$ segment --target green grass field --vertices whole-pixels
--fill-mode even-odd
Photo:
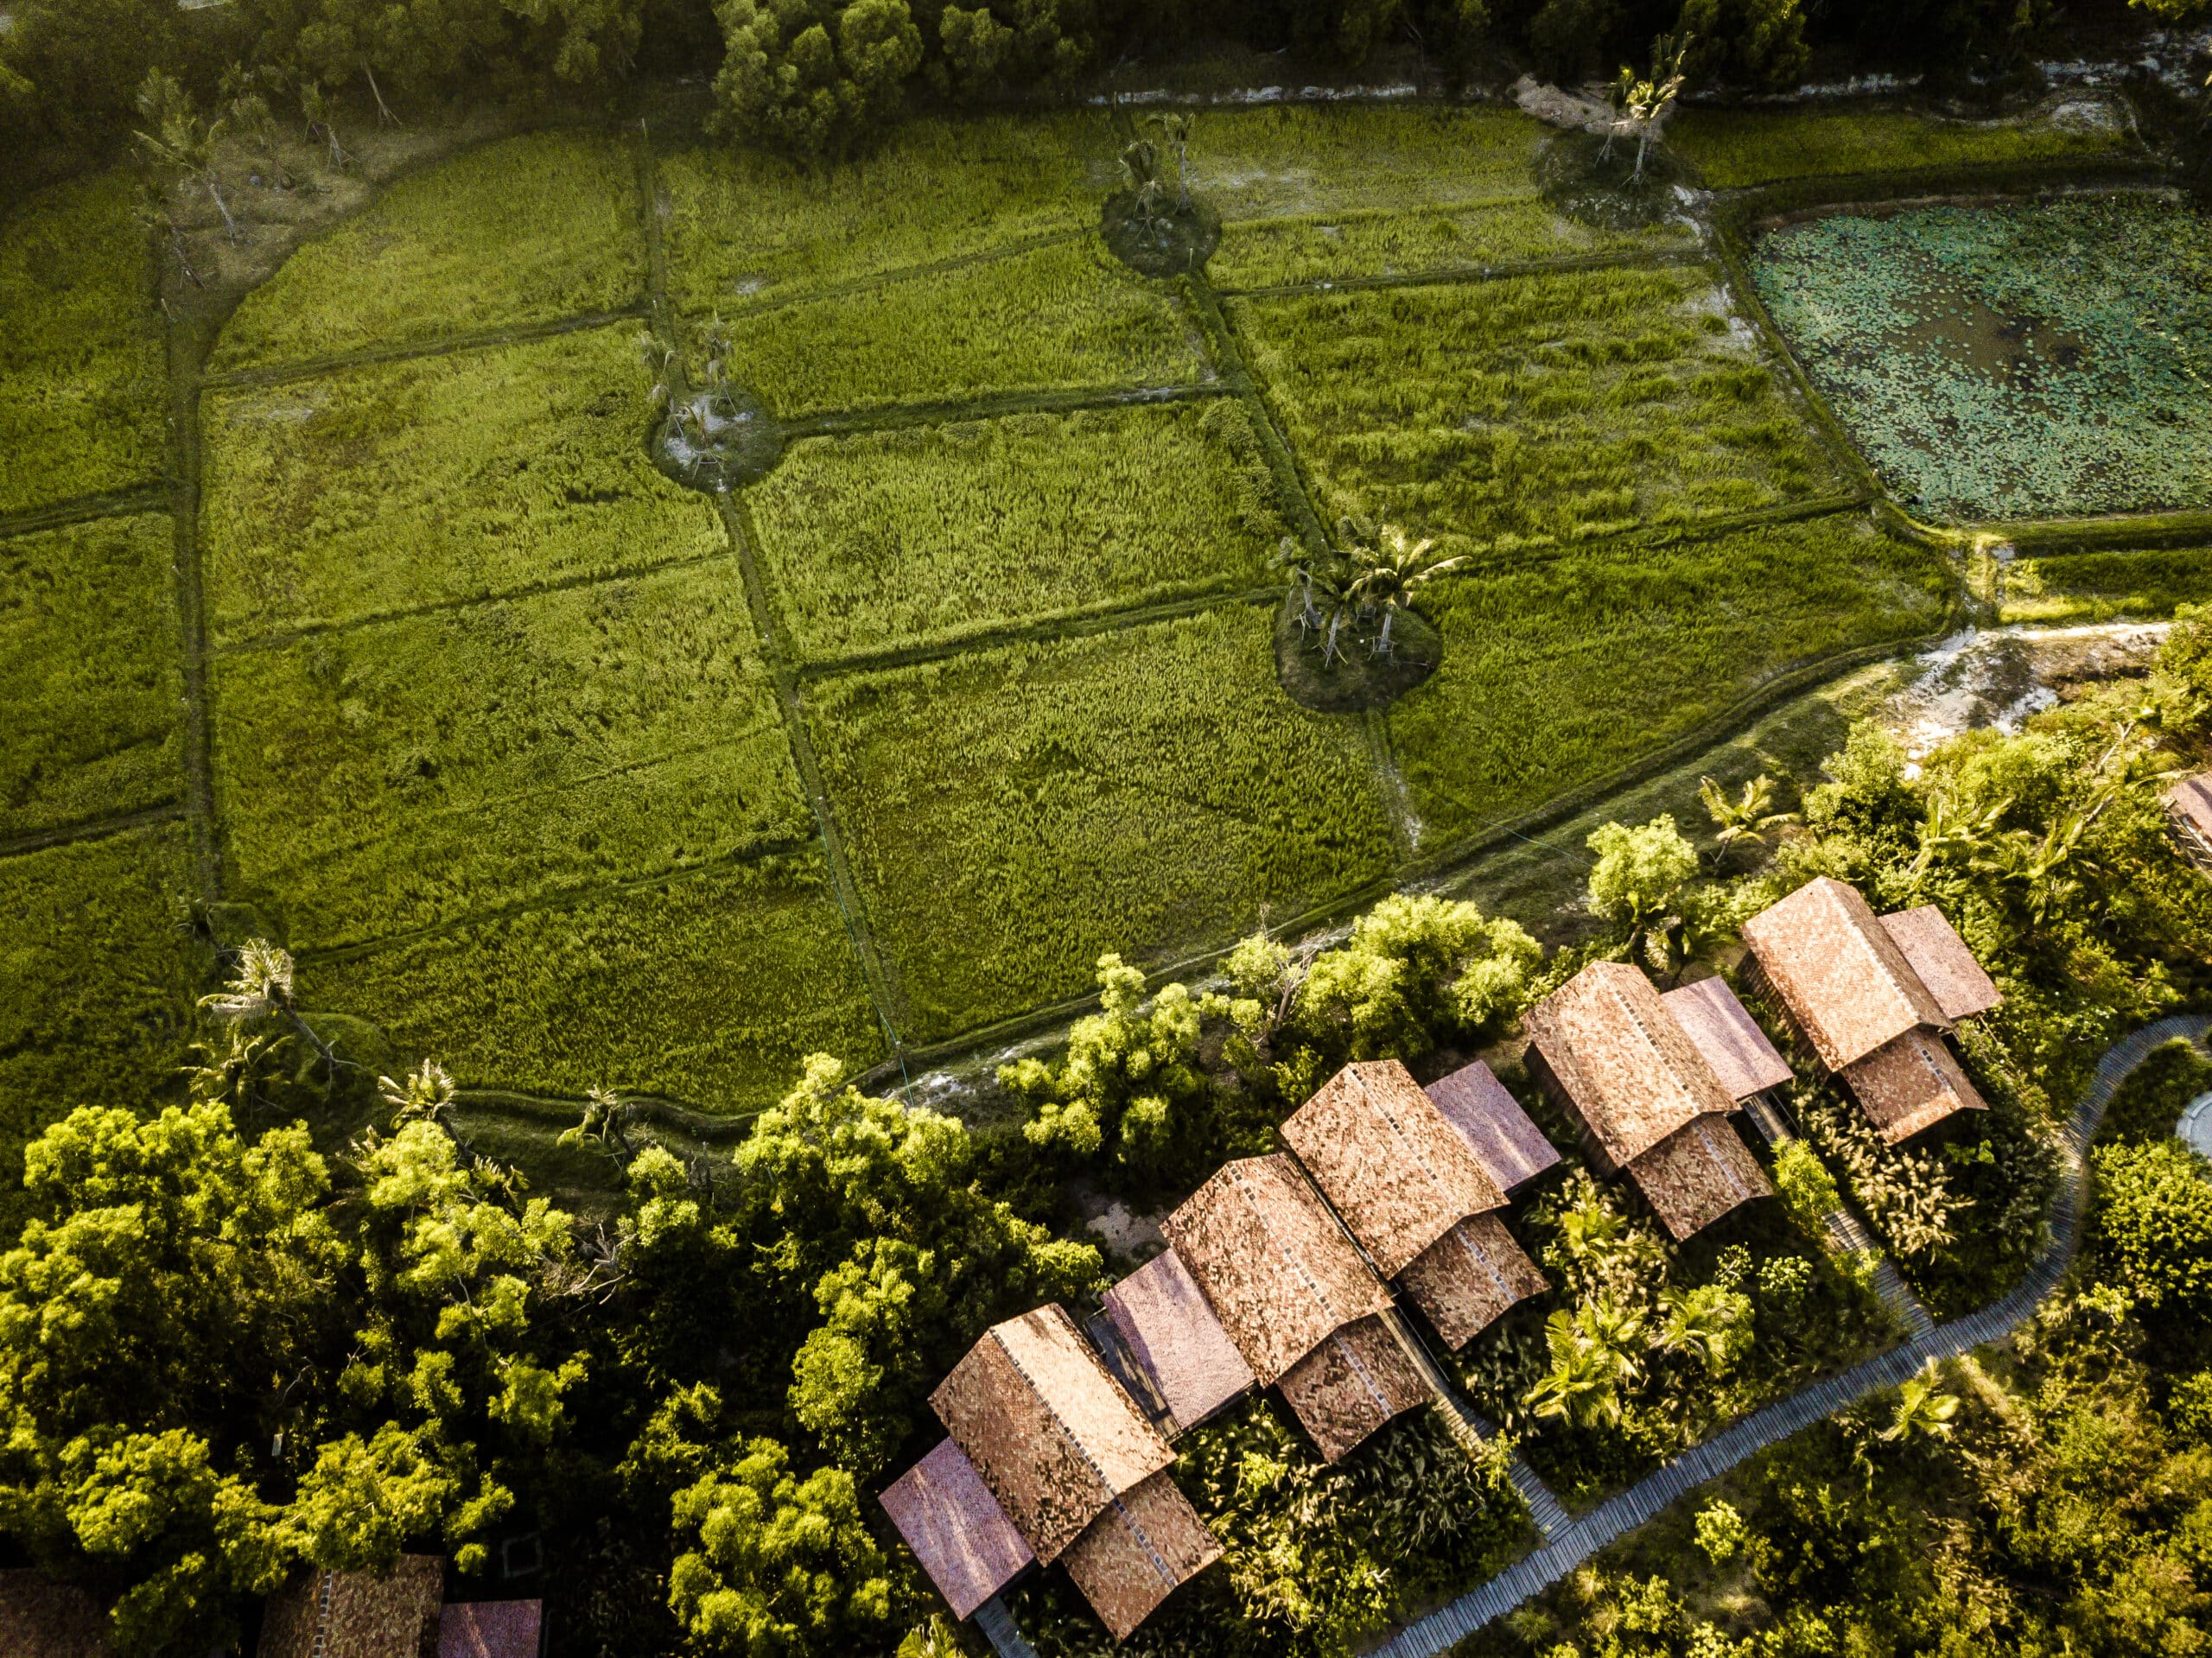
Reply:
[[[212,365],[221,372],[292,362],[619,308],[642,297],[645,264],[633,158],[622,143],[591,134],[556,131],[505,139],[396,183],[358,218],[302,247],[272,280],[249,296],[225,330]]]
[[[0,840],[141,809],[177,798],[181,791],[180,634],[173,594],[174,534],[168,517],[156,516],[99,520],[0,542]]]
[[[1783,112],[1698,107],[1685,109],[1668,130],[1668,142],[1695,167],[1707,187],[1724,189],[1805,177],[2099,158],[2120,153],[2130,142],[2116,112],[2102,102],[2080,101],[2097,112],[2063,124],[2045,113],[1986,123],[1948,120],[1910,110],[1882,108],[1802,109]]]
[[[910,1039],[925,1042],[1087,988],[1103,950],[1155,960],[1210,945],[1252,925],[1264,905],[1281,917],[1384,874],[1393,861],[1389,828],[1358,724],[1296,708],[1275,685],[1269,609],[1254,605],[1060,644],[1027,645],[808,688],[808,715],[879,943],[900,977]]]
[[[2212,549],[2078,553],[2020,558],[2003,569],[1999,598],[2000,618],[2005,623],[2054,624],[2169,616],[2179,605],[2212,603]]]
[[[982,255],[1039,236],[1072,233],[1096,224],[1098,199],[1112,178],[1118,144],[1103,112],[1000,116],[910,124],[893,131],[870,155],[834,169],[802,168],[777,157],[715,144],[678,150],[662,160],[671,293],[686,310],[728,310],[760,296],[862,279],[905,268]]]
[[[1207,373],[1196,326],[1169,285],[1138,276],[1113,259],[1095,236],[933,275],[747,313],[731,320],[730,376],[783,416],[1077,387],[1187,384]]]
[[[1328,513],[1365,515],[1436,539],[1448,552],[1493,556],[1660,524],[1681,523],[1789,504],[1841,487],[1815,432],[1704,268],[1623,268],[1485,283],[1237,301],[1230,308],[1271,403]]]
[[[642,441],[651,419],[645,370],[630,327],[618,327],[518,346],[360,367],[312,381],[209,395],[202,409],[206,467],[202,532],[213,635],[226,642],[312,626],[375,617],[711,556],[727,542],[711,504],[660,475]]]
[[[1192,158],[1194,187],[1229,226],[1245,220],[1376,210],[1400,212],[1535,195],[1535,159],[1554,130],[1513,109],[1347,104],[1340,106],[1279,104],[1240,110],[1203,111],[1196,125]]]
[[[718,562],[312,637],[288,645],[225,653],[215,668],[218,809],[226,825],[229,888],[283,921],[294,948],[359,943],[592,886],[702,864],[765,842],[796,840],[810,830],[772,690],[753,652],[749,618],[734,568]]]
[[[51,188],[32,196],[0,219],[0,514],[22,511],[77,497],[113,492],[156,480],[166,467],[168,437],[166,369],[154,302],[154,267],[149,233],[136,219],[134,181],[119,169]]]
[[[803,441],[750,499],[782,624],[801,654],[813,658],[933,643],[1006,625],[1254,586],[1268,579],[1264,563],[1286,530],[1247,410],[1235,399],[1216,400],[906,429]]]

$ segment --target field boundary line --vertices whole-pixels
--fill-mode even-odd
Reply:
[[[1273,226],[1370,221],[1430,213],[1453,213],[1484,211],[1544,201],[1540,190],[1533,185],[1520,192],[1410,206],[1356,207],[1337,212],[1313,210],[1221,219],[1223,232]]]
[[[14,514],[0,516],[0,540],[11,539],[108,518],[164,514],[174,510],[174,485],[166,480],[158,480],[125,490],[75,497]]]
[[[219,391],[270,388],[312,379],[334,377],[353,369],[436,358],[510,345],[526,344],[605,327],[646,316],[648,302],[643,299],[623,307],[600,312],[577,314],[537,322],[504,325],[416,342],[366,347],[356,352],[267,366],[206,375],[201,383],[206,389]]]
[[[1886,517],[1897,534],[1929,546],[1969,549],[1979,543],[2005,543],[2024,556],[2060,559],[2101,553],[2183,549],[2212,544],[2212,507],[2157,509],[2066,518],[1969,520],[1953,525],[1929,523],[1891,501]]]
[[[969,398],[898,403],[819,413],[777,422],[786,444],[805,439],[857,435],[915,427],[1009,418],[1026,414],[1054,414],[1170,403],[1234,395],[1234,389],[1216,378],[1164,385],[1116,385],[986,393]]]
[[[99,841],[157,824],[183,819],[188,810],[181,794],[172,798],[125,813],[77,821],[0,840],[0,861],[62,847]]]
[[[1063,231],[1042,232],[1000,246],[895,268],[883,273],[843,279],[798,292],[772,293],[760,296],[738,295],[733,306],[675,302],[678,313],[688,319],[715,314],[732,323],[814,302],[847,297],[901,283],[1000,262],[1057,245],[1077,242],[1096,232],[1091,226],[1078,226]]]
[[[1689,247],[1560,256],[1549,258],[1436,268],[1418,271],[1316,280],[1306,283],[1267,285],[1250,289],[1219,290],[1221,298],[1233,300],[1268,300],[1315,295],[1335,292],[1459,285],[1478,285],[1515,278],[1624,268],[1663,268],[1710,262],[1711,254],[1701,240]]]

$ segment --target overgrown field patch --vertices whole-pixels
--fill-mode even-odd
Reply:
[[[2014,206],[1920,208],[1883,217],[1841,213],[1775,232],[1761,240],[1753,271],[1766,305],[1813,379],[1897,495],[1917,509],[1953,519],[2060,516],[2212,504],[2212,408],[2204,341],[2212,337],[2212,221],[2177,203],[2145,194]]]
[[[1252,586],[1268,579],[1264,563],[1285,530],[1263,454],[1243,403],[1223,397],[1198,402],[1010,418],[803,441],[749,497],[780,622],[803,655],[817,658],[940,641],[995,626]]]
[[[630,330],[616,327],[506,347],[363,366],[318,379],[207,395],[202,414],[206,460],[203,531],[213,631],[219,641],[377,616],[714,555],[727,541],[711,503],[659,474],[645,452],[649,384]]]
[[[1229,309],[1268,398],[1330,516],[1350,513],[1393,523],[1456,554],[1504,555],[1649,525],[1679,523],[1790,504],[1840,486],[1813,428],[1706,267],[1618,268],[1478,283],[1238,300]]]
[[[989,393],[1189,384],[1208,374],[1197,328],[1173,288],[1137,276],[1115,260],[1095,235],[997,260],[748,313],[732,320],[728,374],[781,416],[794,416],[905,403],[953,401]]]
[[[1277,105],[1201,113],[1191,150],[1193,189],[1225,222],[1324,213],[1434,208],[1535,194],[1535,162],[1551,130],[1517,110],[1423,105]]]
[[[136,217],[134,180],[125,169],[52,187],[29,197],[0,220],[0,513],[22,511],[80,496],[118,491],[158,479],[166,463],[168,437],[167,380],[161,335],[155,310],[154,264],[147,233]]]
[[[668,1096],[717,1111],[766,1106],[788,1090],[806,1053],[827,1051],[862,1067],[883,1055],[883,1039],[817,849],[713,868],[467,925],[341,959],[306,960],[298,992],[305,1006],[372,1019],[404,1048],[437,1057],[461,1082],[578,1096],[594,1084]]]
[[[181,788],[180,633],[172,587],[173,530],[167,515],[99,520],[0,542],[0,839],[130,811],[177,797]]]
[[[634,160],[620,142],[588,132],[550,131],[504,139],[393,184],[359,216],[298,249],[270,281],[248,295],[224,331],[211,366],[231,371],[433,340],[459,334],[620,308],[642,298],[645,266]]]
[[[1707,187],[1723,189],[1796,178],[2096,158],[2118,153],[2130,142],[2121,112],[2103,98],[2075,94],[2058,98],[2026,115],[1993,121],[1950,120],[1917,111],[1888,108],[1767,110],[1686,109],[1669,126],[1667,141],[1696,168]]]
[[[1697,727],[1779,671],[1854,648],[1929,633],[1944,617],[1948,581],[1941,555],[1885,536],[1853,514],[1755,529],[1668,548],[1640,546],[1569,552],[1522,570],[1448,580],[1425,600],[1447,644],[1442,667],[1389,715],[1393,744],[1430,847],[1526,812],[1566,791],[1601,778]]]
[[[605,882],[656,874],[811,833],[771,686],[754,653],[750,618],[734,569],[721,562],[357,628],[222,655],[215,664],[217,791],[232,895],[280,918],[296,950],[378,938]]]
[[[1386,874],[1393,858],[1390,829],[1360,726],[1295,708],[1275,684],[1268,607],[1234,606],[1192,617],[1053,644],[1027,644],[809,687],[809,721],[879,946],[898,972],[909,1039],[928,1042],[1086,988],[1102,951],[1154,962],[1216,943],[1255,924],[1263,905],[1281,918]]]
[[[2212,549],[2091,552],[2022,557],[2002,568],[1999,579],[2000,619],[2006,623],[2099,622],[2128,617],[2170,616],[2179,605],[2212,603]]]
[[[1033,238],[1087,229],[1096,222],[1098,200],[1113,183],[1118,144],[1103,112],[1065,112],[906,123],[890,132],[865,156],[833,168],[804,168],[783,158],[720,143],[684,149],[662,159],[671,296],[689,311],[725,310],[760,296],[882,275],[899,269],[985,254]]]

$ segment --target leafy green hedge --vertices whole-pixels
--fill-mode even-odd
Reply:
[[[1743,325],[1733,321],[1708,269],[1618,269],[1449,286],[1234,301],[1229,308],[1273,405],[1328,512],[1370,516],[1437,539],[1445,552],[1501,554],[1634,528],[1763,509],[1840,487],[1833,465]]]
[[[79,496],[107,492],[151,481],[160,476],[167,459],[166,369],[154,304],[154,267],[147,234],[136,219],[133,180],[119,170],[60,186],[34,194],[0,221],[0,512],[20,511]]]
[[[345,959],[304,961],[297,991],[304,1006],[374,1020],[404,1049],[437,1057],[461,1082],[575,1096],[594,1084],[671,1096],[715,1111],[762,1107],[786,1092],[806,1053],[826,1051],[862,1066],[880,1057],[884,1046],[845,926],[817,853],[715,867],[620,893],[462,926]]]
[[[1227,397],[1205,403],[1042,416],[803,441],[750,497],[782,623],[804,656],[818,657],[938,641],[996,626],[1256,584],[1285,526],[1275,505],[1273,480],[1243,404]]]
[[[620,143],[585,133],[553,130],[503,140],[397,182],[361,214],[299,249],[273,278],[243,302],[215,348],[213,368],[229,371],[430,340],[484,328],[531,323],[619,308],[642,297],[645,265],[633,159]]]
[[[0,838],[124,812],[177,797],[181,788],[180,638],[171,577],[175,537],[166,515],[97,521],[0,542]]]
[[[1150,960],[1215,943],[1253,924],[1264,905],[1281,918],[1384,874],[1393,858],[1389,823],[1358,725],[1300,710],[1275,683],[1268,609],[1237,607],[1085,639],[1019,646],[809,688],[809,718],[879,945],[901,977],[909,1037],[931,1041],[1086,989],[1104,951]]]
[[[1696,167],[1708,187],[1724,189],[1797,177],[2103,157],[2126,147],[2127,133],[2117,124],[2059,127],[2043,114],[1993,122],[1953,121],[1904,109],[1862,107],[1781,111],[1696,108],[1683,111],[1668,130],[1668,142]]]
[[[659,474],[646,454],[647,382],[629,330],[617,327],[513,346],[359,368],[315,381],[208,396],[202,403],[206,462],[203,532],[213,631],[219,641],[515,591],[548,582],[710,555],[728,544],[712,504]]]
[[[226,653],[215,664],[217,797],[229,866],[228,894],[281,918],[295,950],[364,941],[590,885],[692,866],[763,842],[810,833],[772,691],[754,654],[750,617],[735,570],[718,562]]]

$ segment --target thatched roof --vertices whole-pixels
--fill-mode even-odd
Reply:
[[[1398,1280],[1450,1349],[1457,1351],[1522,1299],[1544,1292],[1549,1286],[1542,1273],[1518,1245],[1498,1217],[1486,1214],[1461,1222],[1404,1270]]]
[[[1857,889],[1831,878],[1821,876],[1744,924],[1743,935],[1764,975],[1828,1070],[1839,1070],[1918,1026],[1948,1028],[1942,1008]]]
[[[1173,1479],[1166,1471],[1148,1478],[1108,1506],[1060,1559],[1069,1576],[1117,1641],[1125,1639],[1179,1586],[1221,1556],[1222,1547]]]
[[[1792,1081],[1794,1071],[1724,980],[1713,975],[1666,993],[1661,999],[1732,1099],[1739,1101]]]
[[[13,1658],[109,1658],[108,1616],[89,1594],[75,1585],[57,1583],[30,1569],[0,1570],[0,1653]]]
[[[2212,772],[2205,772],[2177,782],[2166,793],[2165,803],[2170,812],[2208,844],[2212,844]]]
[[[1489,1177],[1468,1145],[1397,1060],[1346,1065],[1282,1125],[1281,1134],[1325,1198],[1384,1277],[1394,1277],[1463,1218],[1504,1206],[1505,1194]]]
[[[1880,917],[1880,921],[1948,1020],[1956,1021],[1992,1010],[2003,1001],[1997,987],[1939,908],[1930,904]]]
[[[1172,1433],[1189,1430],[1255,1385],[1255,1376],[1177,1253],[1172,1248],[1107,1291],[1103,1305],[1124,1349],[1168,1411]]]
[[[957,1619],[964,1619],[1033,1561],[1035,1556],[957,1444],[949,1439],[942,1442],[883,1492],[879,1501]]]
[[[297,1572],[266,1602],[258,1658],[421,1658],[435,1652],[443,1589],[443,1562],[435,1556],[403,1555],[391,1574]]]
[[[1174,1460],[1171,1447],[1110,1377],[1060,1305],[1053,1304],[1006,1321],[987,1331],[931,1395],[931,1403],[951,1436],[1040,1562],[1051,1563],[1111,1501]]]
[[[1389,1298],[1347,1236],[1287,1156],[1277,1154],[1227,1163],[1163,1223],[1164,1232],[1259,1382],[1269,1385],[1344,1324],[1389,1308]]]
[[[1911,1031],[1845,1069],[1840,1075],[1864,1112],[1886,1141],[1895,1144],[1922,1132],[1957,1112],[1986,1109],[1984,1102],[1939,1034],[1923,1030]]]
[[[1625,1165],[1705,1113],[1727,1114],[1735,1103],[1640,970],[1624,962],[1594,962],[1531,1010],[1525,1020],[1537,1050],[1587,1127],[1615,1164]]]
[[[1477,1061],[1427,1085],[1424,1090],[1467,1143],[1494,1183],[1509,1194],[1560,1163],[1560,1155],[1484,1061]]]
[[[1280,1379],[1281,1394],[1327,1462],[1338,1461],[1394,1417],[1434,1397],[1421,1373],[1382,1318],[1365,1318],[1334,1332]]]
[[[543,1603],[536,1599],[506,1600],[449,1604],[442,1610],[439,1628],[438,1658],[539,1658],[543,1644]]]
[[[1747,1201],[1773,1194],[1773,1187],[1728,1121],[1721,1116],[1701,1116],[1627,1165],[1627,1172],[1676,1242],[1686,1239]]]

